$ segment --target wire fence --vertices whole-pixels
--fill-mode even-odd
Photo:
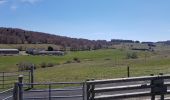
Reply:
[[[34,81],[33,82],[34,78],[34,67],[30,67],[32,68],[30,70],[22,71],[5,72],[0,72],[0,100],[12,100],[13,97],[14,83],[18,82],[18,77],[19,75],[23,75],[24,77],[23,82],[26,83],[33,83]],[[32,85],[28,87],[24,87],[28,89],[33,88],[33,85]]]
[[[18,81],[18,77],[20,74],[24,75],[24,82],[29,83],[31,82],[31,76],[30,78],[31,74],[31,72],[29,69],[28,71],[16,72],[0,72],[0,90],[3,91],[7,89],[11,88],[15,85],[13,84]]]
[[[13,96],[13,88],[9,88],[11,89],[8,89],[4,91],[0,92],[0,99],[3,100],[12,100]]]
[[[151,96],[151,100],[157,100],[157,95],[161,96],[159,100],[164,100],[166,95],[170,93],[170,75],[166,75],[160,74],[161,75],[153,76],[134,77],[126,78],[113,79],[101,80],[88,80],[84,82],[65,82],[45,83],[24,83],[23,79],[23,75],[18,76],[18,80],[19,81],[14,84],[14,88],[1,92],[0,93],[1,94],[6,94],[6,95],[0,98],[2,100],[111,100],[115,99],[118,100],[122,100],[125,98],[142,97]],[[33,88],[28,88],[26,87],[30,87],[33,86]]]

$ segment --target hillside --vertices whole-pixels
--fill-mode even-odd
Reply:
[[[43,47],[43,48],[47,48],[50,44],[51,45],[55,48],[60,48],[58,49],[64,50],[68,49],[72,51],[83,50],[89,50],[93,49],[94,50],[104,48],[112,47],[116,45],[122,46],[121,45],[121,44],[126,45],[124,44],[131,45],[131,46],[137,44],[138,46],[138,47],[143,45],[143,44],[147,45],[148,44],[154,44],[156,43],[162,45],[169,45],[169,41],[151,42],[143,42],[131,40],[115,39],[111,39],[111,41],[101,40],[92,40],[84,39],[78,38],[80,39],[56,35],[47,33],[31,31],[15,28],[8,28],[0,27],[0,44],[1,44],[0,48],[4,47],[7,48],[9,47],[20,48],[36,47],[41,47],[42,44],[47,46]],[[36,46],[39,45],[41,46]],[[5,47],[4,45],[5,43]],[[25,50],[24,48],[23,50]],[[28,45],[25,45],[26,44]]]
[[[110,43],[104,40],[97,40],[97,41],[85,39],[79,39],[66,37],[57,35],[53,35],[48,33],[38,32],[30,31],[14,28],[2,28],[1,26],[0,31],[0,44],[53,44],[58,45],[62,47],[62,49],[70,48],[72,50],[84,50],[95,49],[99,49],[105,47],[107,47],[109,44]]]

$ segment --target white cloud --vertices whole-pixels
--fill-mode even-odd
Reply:
[[[11,10],[15,11],[18,7],[15,5],[13,5],[9,8],[11,8]]]
[[[26,4],[33,5],[38,2],[43,0],[0,0],[0,6],[6,3],[7,3],[8,6],[10,10],[15,11],[19,8],[25,3]]]
[[[6,3],[8,1],[6,0],[0,0],[0,5]]]
[[[21,0],[21,2],[27,3],[34,4],[39,1],[41,0]]]

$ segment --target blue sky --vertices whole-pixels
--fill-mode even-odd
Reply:
[[[100,39],[110,40],[111,39],[128,39],[144,41],[153,41],[170,40],[170,0],[0,0],[0,27],[7,27],[20,28],[28,30],[36,31],[45,32],[58,35],[80,38],[93,39],[95,40]]]

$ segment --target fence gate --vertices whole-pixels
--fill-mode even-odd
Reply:
[[[0,72],[0,100],[11,100],[13,96],[13,91],[14,83],[18,81],[18,77],[20,74],[24,75],[24,77],[23,82],[27,83],[31,83],[35,82],[32,80],[34,80],[33,71],[34,73],[33,66],[30,70],[24,71],[7,72]],[[32,86],[28,87],[26,88],[32,88]]]
[[[14,93],[13,94],[14,100],[84,100],[85,90],[85,86],[84,82],[64,82],[48,83],[23,83],[22,81],[22,77],[23,76],[19,77],[19,82],[17,83],[15,83]],[[33,88],[28,90],[28,89],[24,88],[27,87],[32,86],[33,84]]]

